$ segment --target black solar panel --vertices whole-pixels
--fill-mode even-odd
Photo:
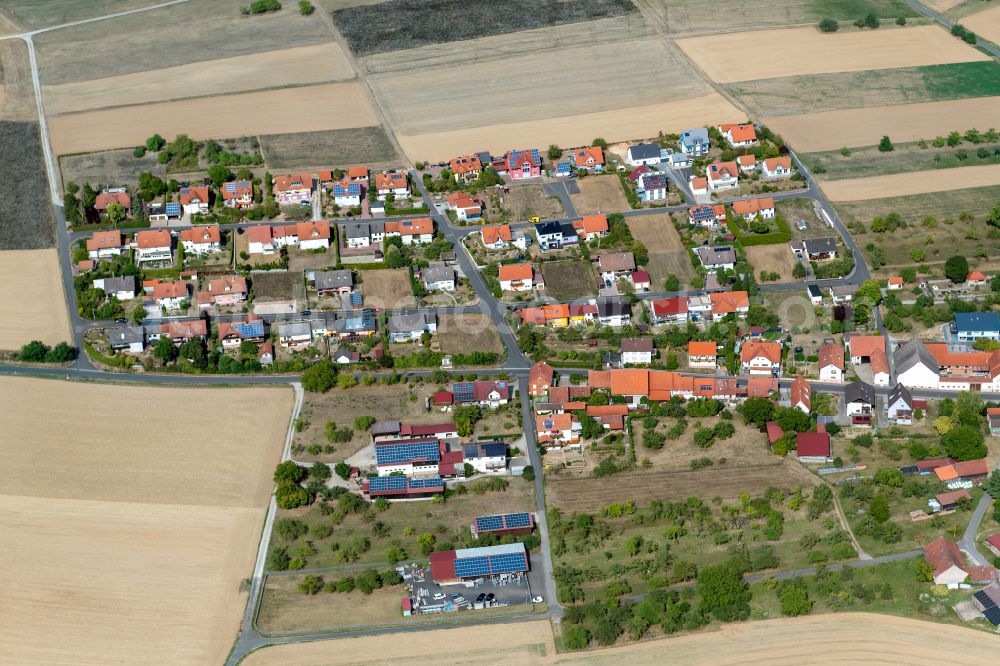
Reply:
[[[983,613],[985,618],[992,624],[995,626],[1000,626],[1000,608],[994,606]]]
[[[982,604],[982,606],[986,609],[996,608],[996,605],[992,599],[983,591],[976,591],[973,596]]]

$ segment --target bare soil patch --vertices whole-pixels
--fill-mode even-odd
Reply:
[[[415,307],[416,301],[413,296],[408,269],[397,269],[374,270],[364,271],[361,275],[362,279],[361,288],[365,303],[367,307],[388,309]]]
[[[959,62],[988,60],[989,57],[950,35],[939,27],[931,25],[882,31],[855,31],[824,34],[813,27],[731,33],[676,40],[678,45],[713,80],[720,83],[829,72],[856,71]],[[733,58],[734,53],[754,53],[763,44],[780,45],[784,52],[797,54],[790,58],[749,57]]]
[[[85,81],[43,86],[46,111],[50,116],[116,106],[130,105],[317,83],[355,79],[355,73],[341,47],[333,42],[231,57]]]
[[[597,277],[591,265],[582,259],[573,259],[543,262],[540,267],[545,283],[547,296],[559,300],[566,301],[587,296],[593,296],[596,292]]]
[[[694,273],[694,268],[668,213],[630,217],[626,222],[634,238],[640,242],[648,249],[649,261],[646,268],[650,275],[651,287],[654,291],[660,289],[669,274],[677,275],[683,285]]]
[[[757,275],[762,271],[776,272],[781,275],[779,282],[788,282],[793,281],[792,272],[797,262],[789,247],[786,243],[771,245],[754,246],[745,248],[748,260],[754,268]]]
[[[497,329],[490,319],[484,315],[478,314],[445,314],[438,317],[438,337],[443,353],[466,353],[473,351],[495,352],[499,354],[503,354],[504,348]]]
[[[914,195],[931,192],[990,186],[1000,182],[1000,164],[922,171],[853,179],[845,179],[830,181],[818,181],[829,198],[834,201],[852,201],[899,196]]]
[[[515,145],[545,146],[551,143],[567,146],[587,144],[596,136],[601,136],[610,142],[655,136],[660,132],[679,132],[688,127],[710,125],[745,120],[745,114],[718,93],[712,92],[693,98],[582,114],[518,122],[508,122],[498,119],[491,125],[466,129],[440,131],[423,134],[398,133],[397,137],[404,151],[411,159],[434,160],[449,159],[455,155],[485,149],[499,154]]]
[[[992,8],[977,12],[966,17],[961,20],[961,24],[976,34],[996,44],[1000,42],[1000,7],[992,7]],[[959,3],[951,0],[942,0],[949,3],[953,6]]]
[[[585,215],[599,213],[609,214],[631,209],[616,175],[606,175],[604,176],[592,176],[579,179],[578,183],[580,190],[579,194],[569,195],[578,214]]]
[[[33,340],[40,340],[50,345],[72,340],[66,303],[62,287],[59,261],[56,249],[40,250],[21,250],[0,252],[0,311],[3,315],[0,319],[0,349],[14,350]]]
[[[813,152],[838,149],[843,146],[854,147],[878,144],[883,135],[889,135],[894,142],[911,142],[924,138],[929,140],[938,135],[946,135],[952,130],[961,132],[974,127],[990,128],[996,124],[996,118],[1000,116],[1000,97],[986,97],[945,101],[895,105],[763,118],[762,122],[784,138],[795,149],[804,152]]]
[[[793,461],[756,467],[716,467],[695,471],[630,473],[601,478],[561,478],[554,475],[545,481],[551,502],[567,513],[574,511],[595,511],[613,501],[621,501],[623,487],[629,488],[629,498],[643,504],[654,498],[677,500],[692,496],[734,498],[743,492],[759,494],[769,486],[789,488],[806,484],[801,467],[797,470],[792,469]]]
[[[347,167],[361,164],[373,169],[397,165],[400,158],[384,128],[380,126],[365,127],[312,132],[265,135],[260,137],[261,149],[270,168],[327,168]]]
[[[4,646],[22,663],[106,664],[110,661],[126,662],[153,648],[163,663],[221,663],[229,651],[246,601],[239,584],[252,570],[262,517],[272,489],[272,466],[279,460],[293,394],[286,389],[177,389],[67,382],[7,377],[0,382],[0,413],[7,429],[1,442],[6,471],[0,483],[0,557],[5,563],[0,580],[10,599],[0,616],[12,632]]]
[[[34,39],[38,53],[40,72],[43,84],[53,85],[153,70],[180,65],[330,42],[330,32],[320,12],[301,17],[293,3],[286,3],[283,11],[242,17],[239,8],[249,4],[244,0],[189,0],[184,3],[101,21],[88,23],[39,34]],[[90,13],[93,2],[69,2],[50,0],[51,5],[87,8],[86,15],[99,16],[100,12]],[[99,0],[105,5],[112,0]]]
[[[503,209],[509,212],[509,218],[513,220],[526,220],[533,216],[537,216],[543,219],[565,216],[566,212],[559,198],[546,195],[542,185],[537,184],[511,186],[509,194],[502,195],[503,201],[502,205]]]
[[[381,659],[418,661],[439,659],[443,645],[462,645],[463,654],[471,661],[493,662],[498,659],[514,663],[536,663],[557,658],[550,623],[545,620],[509,624],[510,631],[499,631],[488,625],[424,631],[408,634],[405,641],[392,634],[360,638],[347,638],[331,641],[300,643],[262,649],[251,654],[242,662],[244,666],[317,666],[335,661],[340,664],[370,664],[372,654],[379,654]]]
[[[150,135],[157,132],[168,138],[184,132],[194,139],[325,130],[377,125],[377,117],[360,82],[326,84],[117,108],[57,116],[49,121],[53,151],[57,154],[84,152],[140,145]],[[316,109],[323,109],[324,113],[315,113]]]
[[[252,289],[256,300],[276,300],[297,299],[301,300],[305,298],[304,276],[302,271],[265,271],[251,273]]]

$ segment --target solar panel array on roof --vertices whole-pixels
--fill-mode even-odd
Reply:
[[[474,398],[474,384],[471,382],[459,382],[453,384],[452,390],[456,402],[471,402]]]
[[[433,461],[440,461],[440,448],[436,439],[427,441],[413,442],[399,444],[387,443],[376,445],[376,460],[378,465]]]
[[[358,292],[352,292],[350,298],[352,305],[360,305],[363,301],[362,294]]]
[[[492,515],[490,516],[480,516],[475,519],[477,532],[494,531],[503,529],[504,525],[503,515]]]
[[[165,211],[167,215],[179,215],[181,211],[180,204],[175,202],[168,202],[165,207]]]
[[[369,491],[396,491],[405,490],[406,486],[406,476],[393,476],[377,477],[370,479]]]
[[[236,189],[235,183],[229,182],[228,182],[224,184],[224,190],[227,192],[231,193],[235,193]]]
[[[526,556],[522,553],[508,553],[488,557],[489,573],[494,574],[509,573],[527,570],[526,561]]]
[[[409,489],[423,489],[444,488],[444,481],[439,477],[433,477],[435,478],[419,479],[410,479],[409,484]]]
[[[507,528],[515,528],[530,527],[532,520],[530,514],[526,512],[522,512],[520,513],[508,514],[504,516]]]
[[[253,321],[255,322],[235,323],[234,328],[244,337],[262,337],[264,334],[264,323],[261,321]]]
[[[456,575],[461,578],[485,576],[490,573],[488,561],[487,557],[480,556],[460,559],[455,560],[454,564]]]
[[[979,601],[983,608],[983,614],[985,618],[995,626],[1000,626],[1000,609],[985,591],[980,590],[974,593],[974,598]]]

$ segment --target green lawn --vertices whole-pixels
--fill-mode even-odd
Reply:
[[[994,60],[913,67],[784,77],[735,83],[724,86],[745,104],[752,115],[757,117],[789,115],[864,107],[925,102],[1000,95],[1000,63]]]
[[[885,175],[939,169],[958,168],[968,166],[979,166],[1000,163],[1000,143],[974,145],[964,141],[959,146],[935,148],[928,143],[928,148],[921,148],[915,143],[897,144],[892,152],[880,152],[876,145],[852,149],[849,155],[844,155],[838,150],[799,154],[808,169],[820,178],[826,180],[833,180]],[[986,150],[986,157],[979,157],[978,150]],[[927,137],[930,142],[934,137]]]

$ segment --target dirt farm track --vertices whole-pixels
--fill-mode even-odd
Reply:
[[[556,654],[545,620],[498,627],[474,627],[407,634],[405,641],[390,635],[278,646],[252,653],[241,663],[245,666],[322,666],[330,664],[368,664],[373,651],[396,663],[417,664],[440,656],[441,644],[461,644],[467,657],[481,656],[500,663],[563,664],[601,664],[615,662],[652,666],[667,663],[689,666],[799,666],[803,664],[906,664],[912,666],[961,666],[994,663],[1000,639],[982,632],[897,617],[857,613],[743,623],[692,634],[640,642],[614,648],[578,653]]]

